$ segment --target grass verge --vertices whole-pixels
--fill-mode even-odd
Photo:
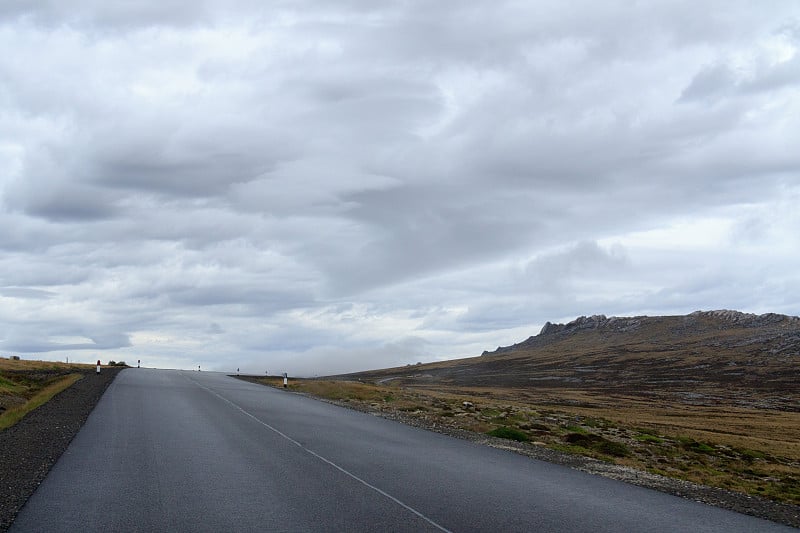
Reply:
[[[14,425],[28,413],[47,402],[57,394],[71,386],[84,376],[81,374],[75,373],[66,376],[40,390],[24,404],[11,408],[3,412],[0,416],[0,431]]]

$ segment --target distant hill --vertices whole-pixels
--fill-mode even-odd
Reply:
[[[691,341],[721,348],[736,348],[746,345],[758,346],[761,351],[765,349],[773,354],[797,353],[800,348],[800,318],[792,316],[771,313],[758,315],[727,310],[697,311],[685,316],[666,316],[608,317],[604,315],[582,316],[567,324],[546,323],[538,335],[530,337],[521,343],[506,347],[499,347],[493,352],[484,352],[483,355],[493,355],[528,348],[545,346],[565,340],[581,338],[595,342],[619,341],[623,343],[639,342],[658,343],[676,346]]]
[[[350,377],[409,385],[438,383],[464,387],[545,388],[552,389],[565,388],[658,398],[708,405],[719,403],[784,410],[800,410],[800,318],[777,314],[756,315],[726,310],[698,311],[685,316],[629,317],[583,316],[566,324],[546,323],[539,334],[511,346],[498,348],[479,357],[414,366],[358,373]]]

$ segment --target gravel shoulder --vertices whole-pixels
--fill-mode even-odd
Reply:
[[[7,531],[19,511],[38,486],[78,432],[105,391],[121,369],[117,368],[104,368],[99,376],[92,371],[87,371],[85,377],[54,397],[50,401],[31,412],[17,424],[0,432],[0,511],[0,531]]]

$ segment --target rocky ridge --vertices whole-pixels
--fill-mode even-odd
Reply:
[[[532,336],[520,343],[483,352],[484,356],[503,354],[522,349],[543,347],[570,336],[591,332],[608,336],[642,333],[651,340],[665,342],[676,342],[688,336],[712,336],[721,332],[737,330],[755,330],[751,332],[744,332],[737,340],[726,343],[717,340],[717,347],[731,347],[770,342],[769,353],[776,354],[800,351],[800,317],[769,313],[759,315],[731,310],[715,310],[711,311],[696,311],[684,316],[660,316],[608,317],[604,315],[581,316],[566,324],[546,322],[538,335]],[[709,339],[709,345],[715,345],[714,339]],[[649,328],[654,331],[643,331]]]

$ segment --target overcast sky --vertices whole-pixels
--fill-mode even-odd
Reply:
[[[0,8],[0,354],[55,360],[140,360],[148,366],[317,375],[476,355],[535,335],[546,321],[566,322],[580,315],[665,315],[712,309],[800,314],[800,6],[796,0],[746,1],[378,1],[142,0],[137,2],[3,0]]]

